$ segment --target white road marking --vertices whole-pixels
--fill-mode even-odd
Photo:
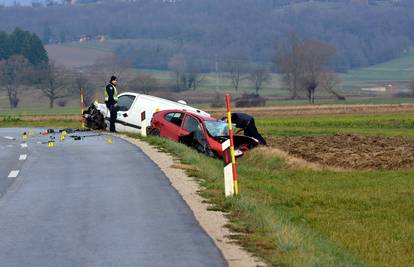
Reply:
[[[27,148],[29,146],[25,143],[22,143],[21,146],[21,148]]]
[[[15,138],[10,136],[4,136],[5,139],[11,140],[15,140]]]
[[[16,178],[18,175],[20,171],[21,170],[13,170],[9,173],[8,178]]]
[[[20,161],[26,160],[27,158],[27,154],[21,154],[19,158]]]

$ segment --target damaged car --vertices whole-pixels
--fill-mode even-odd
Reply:
[[[189,106],[185,101],[181,100],[177,102],[153,96],[142,94],[126,92],[121,94],[118,96],[116,125],[116,130],[122,132],[133,132],[138,133],[141,128],[141,113],[145,111],[146,120],[150,122],[154,113],[158,111],[170,109],[175,109],[183,111],[190,111],[194,113],[209,117],[210,114],[196,108]],[[84,114],[87,127],[96,130],[103,130],[109,127],[110,112],[104,103],[100,103],[94,102]]]
[[[183,143],[194,148],[200,152],[213,157],[222,157],[222,143],[229,139],[229,131],[227,123],[212,117],[199,114],[192,112],[175,109],[173,110],[166,110],[155,113],[152,119],[149,134],[170,139],[174,141]],[[251,137],[240,135],[235,135],[234,140],[235,156],[237,157],[241,156],[247,151],[259,145],[259,142],[255,139]]]

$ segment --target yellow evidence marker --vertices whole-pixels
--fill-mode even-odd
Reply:
[[[29,131],[29,136],[33,136],[33,132],[31,131]]]
[[[64,141],[65,139],[65,135],[63,133],[60,137],[60,141]]]
[[[50,141],[49,140],[48,145],[49,148],[54,147],[54,142]]]
[[[112,139],[108,138],[107,137],[106,141],[108,144],[112,144],[113,143]]]
[[[27,140],[27,136],[26,131],[23,135],[23,140]]]
[[[67,132],[66,131],[62,131],[61,135],[62,134],[63,135],[67,135]]]

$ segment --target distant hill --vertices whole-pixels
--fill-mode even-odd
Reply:
[[[98,3],[66,5],[46,7],[13,7],[0,9],[0,30],[11,31],[17,26],[37,33],[45,44],[55,44],[103,38],[107,40],[124,40],[112,48],[114,52],[131,60],[135,66],[141,68],[166,69],[173,55],[182,54],[204,69],[214,68],[216,59],[220,66],[226,58],[235,57],[271,67],[276,52],[284,49],[293,34],[302,39],[316,39],[333,44],[336,48],[336,55],[331,65],[340,71],[377,64],[397,57],[413,49],[414,45],[414,11],[410,6],[414,7],[414,1],[380,0],[308,0],[176,0],[164,1],[160,0],[116,1],[111,0]]]

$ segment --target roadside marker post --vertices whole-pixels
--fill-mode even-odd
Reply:
[[[237,170],[235,158],[234,145],[233,131],[232,126],[231,113],[230,98],[229,94],[226,94],[226,99],[227,115],[227,119],[229,131],[230,141],[230,151],[232,166],[232,171],[234,188],[234,192],[237,196],[238,194],[238,187],[237,174]]]
[[[145,137],[147,136],[146,127],[147,129],[146,115],[145,111],[144,111],[142,112],[141,113],[141,136]]]
[[[82,86],[80,89],[81,106],[81,128],[83,129],[85,127],[84,122],[84,94]]]
[[[224,175],[225,195],[226,197],[233,196],[234,194],[233,170],[231,156],[230,145],[230,141],[229,139],[222,143],[223,158],[224,166]]]

